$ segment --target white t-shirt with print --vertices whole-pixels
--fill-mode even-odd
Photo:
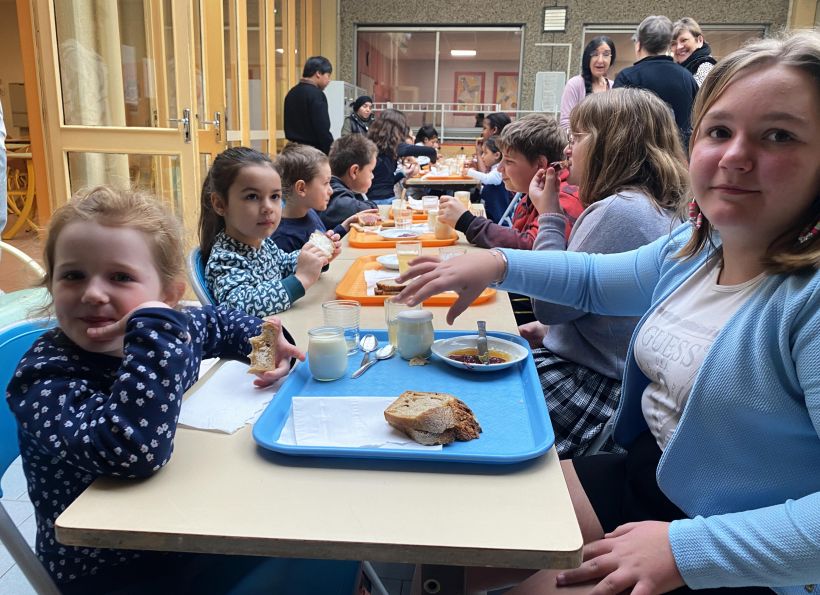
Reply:
[[[697,374],[705,357],[723,326],[751,295],[764,277],[763,273],[748,281],[737,285],[717,285],[717,279],[721,268],[719,259],[711,259],[660,304],[641,327],[636,339],[634,352],[637,364],[650,381],[642,396],[642,411],[649,428],[662,450],[666,447],[678,424]]]

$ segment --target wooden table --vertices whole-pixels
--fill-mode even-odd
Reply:
[[[580,564],[582,541],[555,450],[533,460],[515,465],[488,466],[288,457],[256,447],[249,426],[232,435],[178,428],[172,461],[153,477],[139,482],[99,478],[56,520],[57,539],[69,545],[178,551],[342,559],[362,559],[392,562],[532,568],[574,567]],[[280,316],[303,350],[307,345],[307,329],[320,323],[319,303],[333,298],[336,284],[347,268],[341,256],[298,303]],[[458,319],[454,328],[474,329],[477,318],[491,320],[493,330],[517,332],[507,296],[501,291],[491,303],[473,307]],[[362,307],[361,328],[384,328],[382,307]],[[436,328],[444,328],[445,307],[432,308]]]

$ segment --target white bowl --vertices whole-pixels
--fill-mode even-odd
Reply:
[[[383,267],[387,269],[398,270],[399,268],[398,258],[396,254],[387,254],[376,257],[377,262]]]
[[[500,370],[510,367],[525,359],[529,354],[529,350],[522,345],[496,337],[487,336],[488,349],[503,352],[510,356],[508,361],[496,364],[468,364],[451,359],[447,356],[456,350],[476,348],[478,334],[472,334],[437,340],[433,343],[432,352],[436,357],[449,365],[457,368],[475,372],[488,372]]]
[[[419,237],[423,232],[417,229],[409,228],[404,229],[389,228],[380,230],[379,234],[382,238],[394,240],[412,239]]]

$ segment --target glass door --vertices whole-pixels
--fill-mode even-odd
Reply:
[[[150,190],[172,207],[184,222],[187,238],[194,239],[198,214],[199,178],[195,170],[197,115],[192,36],[192,3],[167,0],[38,0],[34,7],[45,116],[44,123],[53,207],[64,203],[77,189],[98,184],[129,184]]]

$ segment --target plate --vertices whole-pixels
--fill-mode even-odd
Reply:
[[[385,254],[387,255],[378,256],[376,259],[379,264],[384,268],[389,269],[398,270],[399,266],[398,259],[396,254]]]
[[[447,364],[459,369],[477,372],[491,372],[508,368],[527,358],[529,351],[521,345],[496,337],[488,335],[487,339],[489,351],[495,350],[503,352],[511,356],[510,360],[503,363],[493,364],[467,364],[448,358],[448,354],[460,349],[476,348],[478,334],[463,335],[445,339],[441,339],[434,342],[432,348],[433,355]]]
[[[389,228],[387,229],[383,229],[378,233],[382,238],[394,240],[409,239],[416,238],[424,233],[420,230],[410,228],[401,229]]]

